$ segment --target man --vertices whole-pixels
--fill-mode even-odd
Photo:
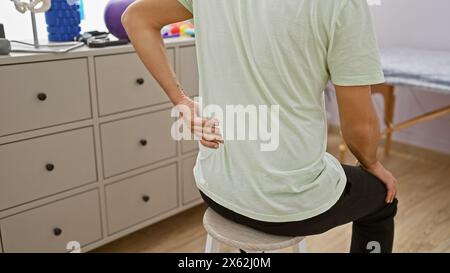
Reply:
[[[175,105],[182,105],[194,111],[195,103],[185,95],[168,61],[160,34],[161,27],[170,23],[195,18],[201,96],[204,105],[218,105],[225,108],[230,105],[253,105],[280,106],[277,124],[279,128],[279,143],[274,151],[261,151],[258,140],[230,141],[222,139],[223,133],[214,126],[207,126],[209,120],[194,116],[184,116],[194,132],[202,137],[200,151],[194,171],[197,184],[207,204],[226,218],[268,233],[284,235],[301,236],[321,233],[348,222],[353,222],[351,252],[367,252],[374,241],[379,244],[382,252],[392,252],[394,232],[394,218],[397,207],[395,179],[377,159],[376,152],[380,136],[378,122],[371,99],[371,85],[384,82],[377,46],[367,2],[363,0],[139,0],[128,8],[123,17],[123,23],[141,59]],[[324,109],[323,90],[330,79],[334,83],[339,106],[342,132],[347,144],[362,166],[341,166],[337,160],[325,151],[327,139],[326,113]]]

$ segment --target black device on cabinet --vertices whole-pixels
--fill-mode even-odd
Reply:
[[[11,50],[11,46],[10,41],[7,40],[5,34],[4,27],[2,23],[0,23],[0,55],[7,55],[9,54]]]

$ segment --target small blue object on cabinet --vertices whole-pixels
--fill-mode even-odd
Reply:
[[[51,0],[51,8],[47,11],[45,15],[47,26],[48,36],[48,40],[53,42],[57,42],[74,41],[80,34],[81,29],[80,26],[81,17],[80,0]]]

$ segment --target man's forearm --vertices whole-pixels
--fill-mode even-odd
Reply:
[[[369,172],[378,178],[386,185],[387,193],[385,201],[389,203],[393,202],[396,195],[395,177],[387,170],[382,165],[377,159],[377,149],[380,138],[380,133],[379,122],[372,100],[371,86],[341,86],[335,85],[340,114],[341,130],[345,141],[352,152],[356,157],[362,166],[366,168]]]
[[[358,124],[348,125],[343,125],[342,130],[343,136],[346,143],[351,151],[362,165],[367,168],[368,168],[378,161],[377,158],[377,151],[378,145],[380,138],[380,133],[378,121],[374,113],[373,116],[367,122],[363,122],[359,121]]]
[[[336,91],[339,108],[341,125],[341,130],[345,141],[349,148],[363,166],[368,168],[373,164],[377,162],[377,149],[380,137],[380,131],[378,118],[372,100],[370,86],[340,86],[336,85]]]
[[[177,79],[166,52],[166,50],[160,31],[160,25],[148,21],[143,18],[146,16],[137,6],[136,8],[128,11],[127,12],[122,19],[130,39],[137,53],[147,68],[163,89],[173,104],[177,104],[186,96],[180,84]]]

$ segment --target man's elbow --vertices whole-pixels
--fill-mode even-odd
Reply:
[[[136,13],[136,8],[132,5],[130,5],[121,16],[121,22],[123,26],[127,31],[128,32],[130,28],[131,30],[134,23],[135,25],[136,20],[138,17]]]
[[[122,24],[127,32],[144,27],[147,29],[152,28],[158,29],[162,29],[158,21],[158,13],[157,8],[154,4],[154,2],[147,2],[143,3],[138,0],[130,5],[121,16],[121,20]]]

